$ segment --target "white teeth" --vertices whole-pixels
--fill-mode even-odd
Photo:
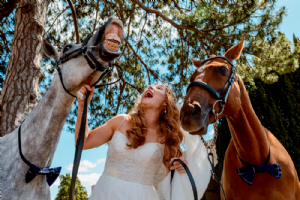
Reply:
[[[114,42],[108,41],[110,40],[105,40],[104,43],[109,45],[115,48],[119,48],[119,44],[118,44]]]
[[[106,40],[114,40],[119,42],[120,44],[121,42],[121,41],[119,37],[111,35],[111,37],[110,35],[107,39],[106,37]]]

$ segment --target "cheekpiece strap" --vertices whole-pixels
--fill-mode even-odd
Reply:
[[[65,87],[63,81],[63,79],[61,71],[59,67],[57,67],[57,69],[59,76],[60,79],[63,87],[66,92],[70,95],[76,98],[76,96],[70,93]]]

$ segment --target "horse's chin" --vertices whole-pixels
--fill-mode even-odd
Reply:
[[[199,121],[200,123],[198,127],[199,127],[198,130],[189,131],[189,134],[194,135],[205,135],[207,132],[208,127],[209,123],[209,119],[210,115],[209,114],[206,114],[202,115],[200,120]]]
[[[189,133],[189,134],[194,135],[205,135],[207,132],[207,126],[202,126],[198,131],[190,132]]]

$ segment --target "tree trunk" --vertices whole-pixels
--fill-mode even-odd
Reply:
[[[14,130],[26,116],[36,105],[38,103],[39,85],[44,76],[41,69],[42,57],[43,56],[42,49],[42,45],[45,34],[46,14],[50,0],[21,0],[20,5],[15,16],[15,29],[13,42],[8,66],[0,98],[0,136],[4,136]]]

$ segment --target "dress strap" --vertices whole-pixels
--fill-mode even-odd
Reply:
[[[128,116],[129,115],[125,116],[123,120],[119,126],[117,130],[118,131],[120,127],[121,127],[125,120],[126,118],[127,120]]]

